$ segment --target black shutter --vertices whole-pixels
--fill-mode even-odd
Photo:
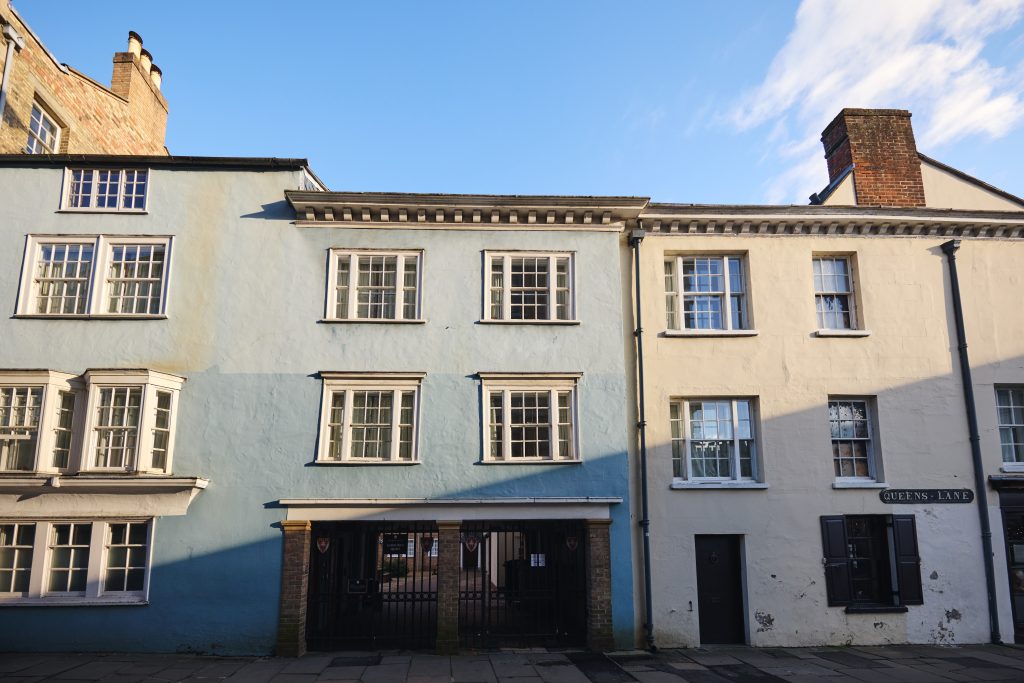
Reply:
[[[896,563],[896,572],[901,605],[918,605],[923,604],[923,595],[920,570],[920,561],[917,544],[915,519],[914,515],[893,515],[893,525],[894,555]]]
[[[842,606],[852,604],[852,588],[844,516],[821,516],[822,539],[828,606]]]

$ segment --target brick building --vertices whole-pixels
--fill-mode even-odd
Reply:
[[[36,153],[166,155],[165,140],[168,105],[160,90],[161,73],[138,35],[130,31],[127,51],[114,53],[111,83],[109,87],[58,61],[6,0],[0,1],[0,154]]]

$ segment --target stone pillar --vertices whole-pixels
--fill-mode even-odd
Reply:
[[[438,533],[437,585],[437,636],[436,649],[441,654],[451,654],[457,652],[459,647],[459,578],[460,522],[454,521],[437,521]]]
[[[281,522],[283,537],[282,573],[276,651],[276,656],[287,657],[299,657],[306,653],[305,628],[306,624],[311,528],[311,522],[286,520]]]
[[[613,649],[614,643],[612,627],[610,541],[609,530],[611,519],[587,519],[586,523],[587,531],[586,559],[587,607],[587,648],[596,651],[607,651]]]

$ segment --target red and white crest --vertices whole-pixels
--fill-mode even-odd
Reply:
[[[566,546],[570,551],[574,551],[578,548],[579,540],[577,536],[567,536],[565,540]]]
[[[420,538],[420,542],[423,552],[429,554],[433,549],[436,540],[432,537],[424,536]]]
[[[464,538],[464,545],[467,551],[472,552],[476,550],[478,546],[480,541],[480,537],[476,535],[469,535]]]
[[[318,537],[316,543],[318,549],[321,554],[326,553],[330,545],[330,537]]]

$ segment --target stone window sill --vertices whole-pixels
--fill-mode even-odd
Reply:
[[[814,332],[814,336],[819,337],[835,337],[860,338],[870,336],[871,332],[870,330],[851,329],[819,329]]]
[[[510,466],[526,466],[533,465],[550,466],[573,465],[578,465],[582,463],[582,459],[568,460],[481,460],[476,464],[483,465]]]
[[[832,489],[884,489],[889,487],[889,484],[884,482],[868,481],[835,481],[832,485]]]
[[[0,599],[0,608],[7,607],[78,607],[101,606],[144,606],[149,605],[148,599],[142,597],[134,598],[109,598],[99,597],[95,598],[85,597],[53,597],[11,598]]]
[[[880,606],[858,605],[850,605],[845,608],[845,612],[849,614],[871,614],[894,613],[904,613],[908,612],[907,606]]]
[[[754,329],[732,330],[665,330],[662,336],[673,338],[713,338],[736,337],[750,337],[758,335],[758,330]]]
[[[739,490],[763,490],[769,487],[768,483],[758,482],[697,482],[677,481],[671,483],[670,489],[675,490],[728,490],[732,489]]]
[[[420,461],[378,461],[370,460],[366,461],[350,460],[339,461],[327,460],[317,460],[312,463],[318,466],[362,466],[366,467],[385,466],[406,466],[421,465]]]
[[[165,320],[169,317],[165,314],[159,314],[153,315],[149,314],[127,315],[101,314],[26,314],[22,313],[11,316],[16,319],[65,320],[89,320],[134,321]]]
[[[500,320],[482,319],[477,321],[478,324],[487,325],[537,325],[572,326],[581,324],[581,320]]]
[[[427,319],[339,319],[325,318],[317,321],[324,324],[415,324],[427,324]]]
[[[1024,463],[1003,463],[999,470],[1005,473],[1024,473]]]

